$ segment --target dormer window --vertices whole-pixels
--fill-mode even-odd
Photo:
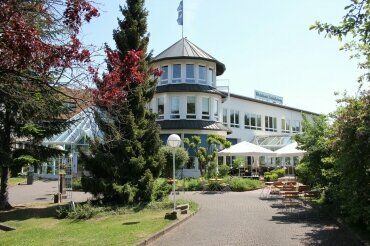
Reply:
[[[202,65],[199,65],[199,81],[201,84],[205,84],[206,82],[206,67]]]
[[[194,64],[186,64],[186,82],[194,83],[195,81],[195,75]]]
[[[164,85],[162,84],[167,84],[168,82],[168,66],[166,65],[167,66],[162,66],[161,68],[162,72],[161,79],[161,84]]]
[[[172,83],[180,83],[181,81],[181,64],[175,64],[173,65],[172,74]]]

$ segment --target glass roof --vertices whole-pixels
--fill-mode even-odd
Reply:
[[[102,138],[102,133],[99,129],[95,121],[94,116],[93,108],[89,108],[83,111],[82,111],[74,116],[69,120],[73,122],[68,129],[61,133],[53,136],[50,138],[43,141],[43,145],[60,144],[76,144],[76,145],[81,143],[81,139],[88,137],[89,138]]]
[[[295,142],[294,141],[291,136],[287,135],[270,135],[266,136],[255,136],[255,137],[252,142],[252,143],[263,147],[268,149],[273,150],[279,149],[293,142]]]

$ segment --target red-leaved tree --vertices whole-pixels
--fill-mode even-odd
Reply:
[[[102,79],[98,77],[97,71],[93,69],[89,69],[93,74],[97,89],[93,91],[94,97],[94,101],[97,106],[111,109],[121,105],[126,102],[130,89],[134,85],[141,85],[150,76],[158,77],[162,74],[160,70],[151,68],[145,71],[141,69],[141,62],[144,57],[143,51],[133,51],[135,50],[128,51],[126,57],[122,60],[118,52],[107,48],[106,51],[107,61],[111,69],[108,73],[104,75]]]
[[[90,61],[90,51],[83,48],[82,44],[78,37],[79,32],[83,22],[88,21],[99,15],[98,10],[87,0],[1,0],[0,5],[0,61],[0,161],[1,175],[0,198],[0,209],[9,208],[7,185],[9,173],[9,169],[20,155],[20,151],[15,148],[18,139],[27,139],[27,152],[37,149],[42,139],[61,130],[66,125],[58,123],[57,119],[61,114],[66,112],[63,102],[68,95],[64,94],[61,88],[65,86],[74,86],[79,82],[80,74]],[[36,152],[40,154],[40,148]]]

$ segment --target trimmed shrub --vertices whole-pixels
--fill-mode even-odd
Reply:
[[[264,175],[264,180],[267,181],[274,181],[278,179],[279,177],[283,177],[285,174],[285,170],[283,169],[275,169],[269,172],[265,172]]]
[[[257,180],[247,179],[245,179],[237,177],[232,177],[228,182],[232,191],[239,191],[237,192],[252,190],[256,189],[261,187],[261,182]]]
[[[215,162],[210,162],[208,166],[207,167],[207,176],[208,178],[212,178],[217,177],[217,163]]]
[[[197,191],[202,190],[202,183],[200,179],[186,179],[185,182],[185,189],[189,191]]]
[[[223,164],[219,166],[218,169],[218,173],[219,177],[224,177],[228,175],[230,171],[230,167],[228,165],[224,164]]]

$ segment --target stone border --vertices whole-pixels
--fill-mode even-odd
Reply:
[[[172,224],[166,228],[150,236],[144,240],[135,245],[138,246],[143,246],[147,245],[152,242],[166,234],[168,232],[185,222],[196,214],[201,208],[200,206],[199,209],[196,211],[195,211],[183,219],[181,220],[179,220],[173,224]]]

